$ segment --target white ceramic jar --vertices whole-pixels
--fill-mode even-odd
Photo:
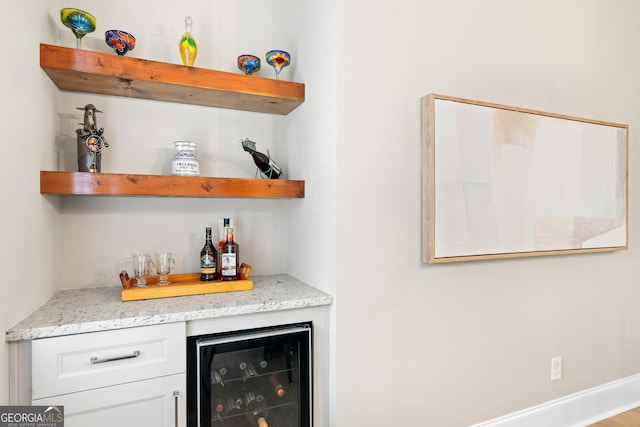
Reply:
[[[199,163],[195,151],[197,147],[196,143],[188,141],[175,141],[174,145],[177,151],[172,161],[171,171],[172,175],[185,176],[199,176]]]

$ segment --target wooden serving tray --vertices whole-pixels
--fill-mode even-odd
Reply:
[[[192,295],[249,290],[253,289],[253,281],[248,279],[244,280],[222,281],[218,281],[204,282],[199,280],[200,273],[188,273],[184,274],[176,274],[168,276],[170,284],[163,286],[158,286],[159,276],[149,276],[147,279],[147,287],[126,286],[122,291],[122,301],[129,301]]]

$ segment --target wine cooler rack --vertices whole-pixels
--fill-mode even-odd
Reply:
[[[263,352],[262,349],[247,350],[230,354],[224,354],[215,357],[211,365],[211,390],[212,426],[223,425],[260,427],[273,426],[293,427],[298,425],[297,397],[299,393],[299,379],[297,373],[292,367],[291,359],[294,355],[292,350],[287,354],[281,354],[276,347]],[[264,418],[266,425],[258,421],[260,417]]]
[[[242,331],[187,337],[187,399],[188,427],[312,427],[311,322]]]

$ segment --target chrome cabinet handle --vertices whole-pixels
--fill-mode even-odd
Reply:
[[[179,418],[178,414],[179,408],[179,391],[175,390],[177,391],[173,391],[174,401],[175,407],[174,411],[175,415],[175,427],[179,427]]]
[[[121,356],[103,359],[98,359],[98,357],[91,357],[90,361],[92,365],[95,364],[105,363],[115,361],[127,359],[136,358],[140,356],[140,350],[135,350],[132,355]]]

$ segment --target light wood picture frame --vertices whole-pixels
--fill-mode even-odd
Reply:
[[[624,250],[628,248],[628,125],[592,120],[430,93],[422,98],[422,262],[433,263]]]

